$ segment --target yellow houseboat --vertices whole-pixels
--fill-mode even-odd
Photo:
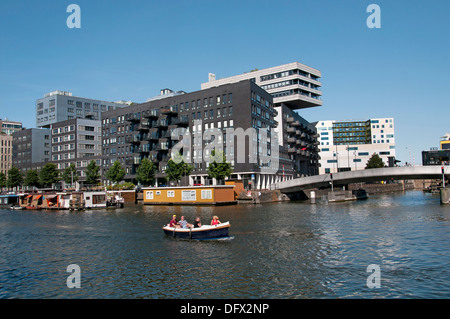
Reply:
[[[147,205],[225,205],[237,204],[235,196],[234,185],[216,185],[214,186],[192,186],[170,187],[143,188],[143,203]]]

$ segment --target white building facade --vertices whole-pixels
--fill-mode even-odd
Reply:
[[[360,170],[365,168],[368,161],[373,154],[378,154],[387,167],[390,165],[389,158],[395,158],[395,131],[393,118],[378,118],[362,121],[351,120],[347,121],[320,121],[315,124],[319,135],[320,163],[319,174],[325,174],[343,171]]]

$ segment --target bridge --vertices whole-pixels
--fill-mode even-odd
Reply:
[[[409,167],[392,167],[341,172],[332,174],[333,186],[340,186],[355,183],[370,182],[377,181],[423,179],[442,179],[442,171],[441,166],[413,166]],[[325,174],[323,175],[319,175],[293,179],[291,180],[275,183],[270,186],[270,189],[275,190],[279,190],[283,193],[295,193],[306,189],[326,187],[331,187],[331,174]],[[446,181],[450,179],[450,166],[444,166],[444,173]]]

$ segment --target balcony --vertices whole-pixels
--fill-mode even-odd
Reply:
[[[146,118],[151,118],[155,119],[159,117],[159,110],[155,109],[151,109],[153,110],[147,110],[142,112],[142,116]]]
[[[189,125],[189,117],[187,116],[183,116],[176,118],[172,119],[172,125],[184,126],[184,127]]]
[[[288,153],[295,153],[296,152],[296,148],[288,148]]]
[[[294,122],[293,121],[292,126],[296,127],[300,127],[300,125],[301,125],[299,121],[298,120]]]
[[[292,117],[288,117],[286,120],[287,123],[293,123],[294,122],[294,118]]]
[[[151,149],[151,145],[149,144],[144,144],[140,146],[139,149],[139,153],[143,153],[147,154],[149,153]]]
[[[295,133],[295,131],[296,131],[294,127],[288,127],[287,130],[288,133]]]
[[[292,137],[287,139],[288,143],[295,143],[296,142],[296,138]]]
[[[167,128],[168,126],[168,120],[166,119],[161,119],[157,121],[153,126],[153,127],[158,128]]]
[[[168,115],[173,114],[171,115],[175,114],[178,114],[178,108],[175,106],[169,106],[171,107],[166,107],[161,109],[161,113],[164,114],[170,114]]]
[[[141,122],[141,123],[137,125],[135,129],[138,131],[148,131],[150,129],[149,126],[149,122],[145,121],[146,122]]]
[[[140,135],[133,135],[131,136],[126,136],[125,141],[127,143],[132,143],[139,144],[141,142],[141,138]]]
[[[160,134],[156,131],[152,132],[150,132],[148,133],[146,139],[144,140],[150,141],[154,141],[159,140],[160,136]]]
[[[128,114],[125,116],[125,120],[131,122],[139,122],[140,120],[140,116],[136,114]]]

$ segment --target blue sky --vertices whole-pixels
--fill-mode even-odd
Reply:
[[[450,130],[450,40],[450,1],[355,0],[237,1],[143,1],[20,0],[0,2],[0,117],[21,121],[28,127],[35,127],[35,100],[54,90],[70,91],[76,96],[114,101],[123,99],[141,102],[158,94],[161,87],[190,92],[199,90],[201,82],[206,82],[210,71],[219,78],[239,74],[255,68],[260,69],[297,61],[321,70],[322,74],[323,106],[304,110],[299,113],[309,121],[325,120],[364,119],[380,117],[395,117],[397,159],[410,162],[409,149],[417,165],[421,163],[421,151],[438,146],[440,137]],[[381,7],[381,29],[368,29],[366,7],[373,2]],[[77,3],[81,9],[81,29],[69,29],[66,24],[68,4]]]

